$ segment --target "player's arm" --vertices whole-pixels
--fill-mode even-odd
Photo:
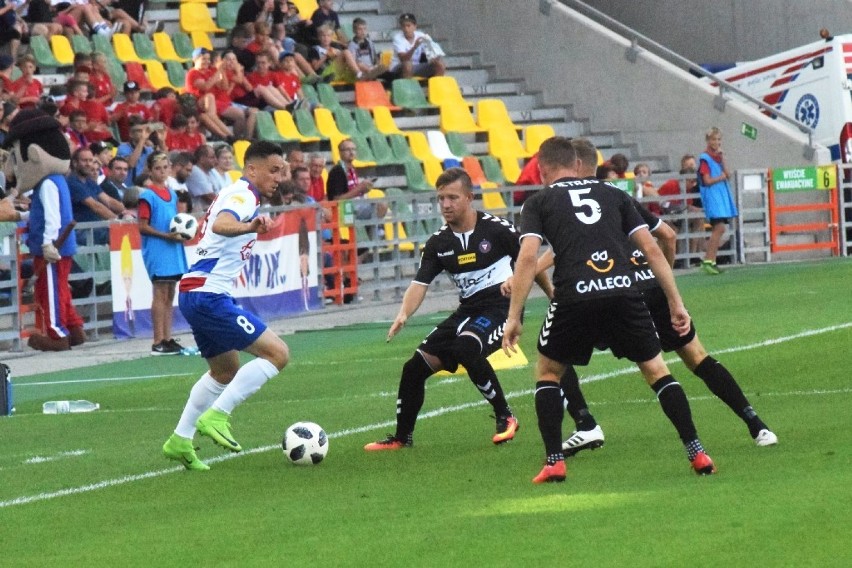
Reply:
[[[553,299],[554,291],[552,283],[546,271],[553,266],[555,257],[552,249],[549,249],[537,259],[535,271],[536,271],[535,281],[544,292],[549,299]]]
[[[159,231],[150,225],[149,219],[145,218],[138,218],[138,227],[140,234],[153,237],[164,239],[164,240],[180,242],[186,240],[182,235],[175,233]]]
[[[541,240],[537,235],[529,234],[521,242],[521,248],[515,266],[510,305],[502,343],[504,352],[508,355],[517,351],[515,347],[522,333],[521,317],[523,312],[524,304],[531,290],[536,273],[538,251]]]
[[[674,266],[676,250],[676,232],[666,222],[661,222],[651,231],[653,236],[657,238],[657,243],[670,266]]]
[[[262,234],[268,231],[271,226],[271,221],[269,217],[264,215],[255,217],[248,222],[244,222],[239,219],[235,213],[229,210],[224,210],[219,213],[213,223],[211,229],[215,234],[227,237],[233,237],[250,233],[257,233]]]
[[[400,309],[388,332],[387,341],[390,341],[404,326],[408,318],[415,313],[422,303],[428,290],[428,286],[415,281],[410,284],[404,295]]]
[[[686,334],[690,328],[690,317],[685,308],[682,299],[675,283],[674,276],[665,256],[648,229],[643,226],[632,233],[630,238],[642,251],[668,301],[673,327],[680,335]]]

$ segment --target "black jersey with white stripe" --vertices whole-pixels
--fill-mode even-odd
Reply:
[[[428,285],[442,272],[446,271],[459,290],[461,306],[504,304],[508,305],[508,299],[502,296],[499,289],[501,284],[511,276],[520,247],[518,233],[513,224],[504,219],[477,211],[477,220],[473,230],[466,233],[455,233],[446,223],[428,239],[422,253],[420,266],[413,282]]]
[[[555,256],[553,279],[556,301],[574,301],[607,296],[633,294],[633,270],[627,240],[635,231],[647,226],[633,204],[630,196],[613,186],[597,180],[570,178],[562,178],[529,198],[524,205],[521,219],[521,238],[537,237],[550,243]]]
[[[629,249],[628,249],[631,256],[630,260],[633,266],[634,274],[634,284],[638,290],[645,290],[657,287],[658,283],[655,275],[651,269],[643,253],[639,248],[634,246],[632,242],[628,241]],[[642,204],[634,198],[632,198],[634,206],[649,228],[652,233],[662,224],[662,220],[652,213]]]

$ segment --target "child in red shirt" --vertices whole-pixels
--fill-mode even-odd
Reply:
[[[270,57],[266,52],[256,55],[255,71],[248,74],[247,78],[249,82],[253,87],[253,91],[256,97],[268,105],[276,109],[286,109],[293,101],[280,86],[282,82],[281,73],[271,70],[271,62]]]
[[[89,100],[89,85],[81,81],[71,81],[65,101],[59,110],[60,114],[67,117],[75,110],[83,110],[86,114],[88,121],[88,129],[85,134],[90,142],[110,140],[114,141],[113,135],[108,126],[110,119],[105,107],[99,103]]]
[[[177,92],[173,89],[169,87],[163,87],[154,93],[153,97],[154,101],[150,108],[154,120],[169,125],[171,124],[174,116],[178,114],[179,108],[177,97]]]
[[[113,117],[118,127],[121,141],[129,141],[129,120],[131,116],[138,116],[142,117],[144,122],[150,122],[154,120],[154,114],[148,106],[140,101],[140,87],[135,81],[129,81],[124,83],[123,89],[125,101],[116,105],[113,110]]]
[[[12,82],[8,87],[8,91],[13,99],[21,109],[32,108],[36,106],[43,92],[43,85],[34,75],[37,65],[34,57],[28,54],[19,59],[18,65],[22,72],[22,76],[18,79]]]
[[[166,137],[166,145],[169,151],[175,151],[179,150],[193,152],[200,146],[206,143],[205,136],[200,132],[199,128],[200,124],[197,115],[186,116],[178,113],[174,117]]]
[[[92,66],[89,75],[89,82],[92,86],[94,93],[90,100],[94,100],[106,106],[108,106],[112,104],[117,93],[117,89],[113,83],[108,71],[106,54],[96,52],[92,54]]]

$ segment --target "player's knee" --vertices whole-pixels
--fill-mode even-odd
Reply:
[[[458,337],[453,344],[452,351],[454,358],[461,364],[467,367],[473,362],[482,356],[482,346],[478,338],[474,336],[463,334]]]
[[[402,381],[409,382],[409,381],[426,383],[424,382],[435,372],[420,353],[416,352],[403,366],[402,377]]]
[[[281,344],[274,349],[269,360],[279,371],[284,369],[288,363],[290,354],[289,351],[289,347],[285,343],[281,342]]]

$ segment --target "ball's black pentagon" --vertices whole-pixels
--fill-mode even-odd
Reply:
[[[311,460],[314,465],[319,463],[323,460],[325,456],[322,454],[318,453],[314,453],[312,454],[311,455]]]
[[[296,461],[300,459],[305,455],[306,449],[303,444],[292,448],[289,452],[289,457],[292,461]]]

